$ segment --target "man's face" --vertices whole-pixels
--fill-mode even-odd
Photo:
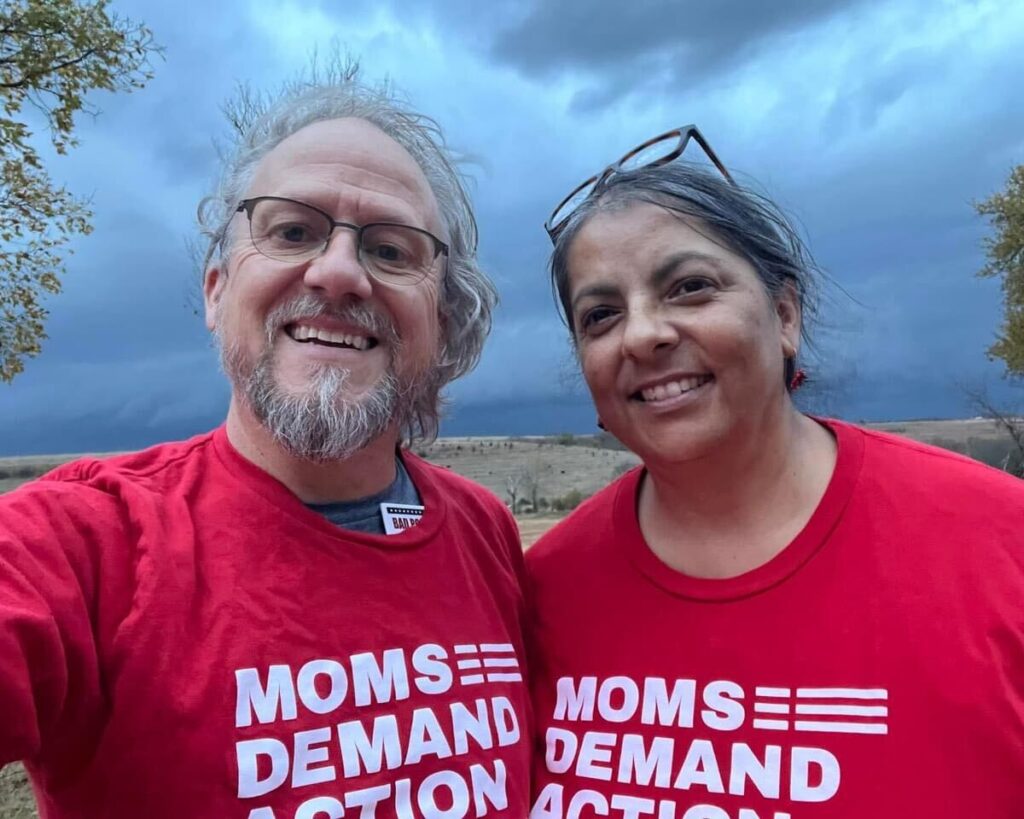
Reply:
[[[403,407],[430,385],[439,344],[438,297],[444,267],[442,258],[422,281],[412,285],[384,284],[370,277],[358,260],[355,231],[337,228],[325,253],[301,264],[264,257],[252,244],[245,214],[237,214],[229,232],[232,247],[225,268],[210,268],[204,284],[207,324],[221,342],[223,362],[236,394],[292,453],[318,460],[346,457],[401,421]],[[445,240],[434,195],[418,165],[402,147],[370,123],[351,118],[318,122],[299,131],[279,144],[257,167],[245,197],[280,196],[313,205],[340,221],[360,225],[372,222],[395,222],[422,228]]]

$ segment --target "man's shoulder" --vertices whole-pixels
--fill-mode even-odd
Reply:
[[[205,460],[198,455],[205,450],[211,436],[207,434],[187,441],[157,445],[138,452],[102,457],[83,457],[60,466],[46,474],[0,497],[0,541],[5,531],[12,542],[20,542],[28,552],[42,555],[53,547],[82,561],[123,560],[131,551],[116,547],[129,542],[140,526],[161,525],[172,496],[189,497],[190,492],[180,489],[190,475],[197,477],[207,472]]]
[[[178,475],[192,463],[207,456],[215,433],[207,432],[182,441],[160,443],[138,451],[105,456],[87,456],[71,461],[52,470],[33,482],[34,488],[58,491],[72,487],[89,487],[100,490],[120,484],[149,485],[158,491],[175,481]]]

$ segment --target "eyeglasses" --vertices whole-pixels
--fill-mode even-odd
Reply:
[[[339,227],[356,231],[358,259],[369,275],[386,284],[411,285],[420,282],[433,267],[440,255],[448,255],[449,247],[426,230],[398,223],[377,222],[361,225],[336,221],[328,214],[312,206],[286,198],[265,196],[243,200],[236,210],[247,214],[253,245],[263,256],[283,262],[300,263],[313,259],[326,251],[335,229]]]
[[[544,226],[554,243],[572,215],[589,197],[603,189],[604,185],[613,174],[669,163],[682,155],[692,139],[701,147],[707,157],[728,182],[735,184],[731,176],[695,125],[688,125],[667,132],[648,140],[629,151],[619,160],[577,186],[554,210]]]

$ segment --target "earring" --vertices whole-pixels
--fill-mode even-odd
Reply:
[[[794,392],[800,388],[803,383],[805,383],[807,377],[805,371],[801,368],[795,369],[795,371],[788,385],[790,392]]]

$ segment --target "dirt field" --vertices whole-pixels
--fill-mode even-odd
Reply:
[[[617,475],[639,462],[632,453],[583,445],[566,445],[549,438],[519,439],[495,438],[445,438],[428,447],[420,447],[415,450],[432,462],[484,485],[507,502],[511,502],[510,487],[514,488],[519,499],[531,499],[533,481],[537,486],[537,498],[550,501],[576,490],[585,498],[608,483]]]
[[[88,454],[59,454],[55,455],[0,457],[0,493],[9,491],[28,480],[43,474],[66,462],[79,458],[88,456]],[[115,453],[102,453],[98,457],[105,457]],[[5,815],[0,813],[0,819],[4,819]]]
[[[868,424],[870,428],[886,431],[928,443],[933,443],[938,441],[955,442],[964,445],[972,439],[1004,439],[1006,435],[993,420],[982,418],[962,419],[925,421],[911,421],[876,423]]]
[[[578,444],[588,439],[582,437],[562,436],[558,438],[444,438],[427,447],[419,446],[413,451],[438,465],[447,468],[486,486],[509,504],[511,485],[519,498],[531,498],[532,481],[536,483],[536,496],[551,501],[575,490],[585,498],[639,461],[632,453]],[[0,458],[0,492],[9,491],[24,482],[78,456],[71,455]],[[557,442],[572,439],[572,444]]]
[[[417,447],[414,451],[435,463],[485,485],[510,505],[513,490],[518,500],[533,501],[535,495],[541,510],[548,504],[575,491],[583,497],[588,496],[638,461],[631,453],[587,445],[594,442],[586,436],[560,436],[544,438],[508,438],[504,437],[444,438],[427,447]],[[894,422],[873,424],[868,426],[953,450],[992,464],[997,464],[1009,445],[1009,438],[994,422],[984,419]],[[22,483],[78,456],[74,455],[0,457],[0,493],[11,490]]]
[[[518,485],[518,497],[529,497],[528,485],[531,478],[538,482],[538,497],[554,499],[576,489],[586,496],[638,461],[631,453],[585,445],[592,442],[588,436],[567,436],[528,438],[487,437],[440,439],[429,447],[417,447],[414,451],[432,461],[485,485],[509,503],[509,481]],[[1009,440],[993,421],[985,419],[889,422],[868,424],[872,428],[895,433],[920,441],[946,447],[974,457],[985,454],[987,450],[1008,444]],[[11,490],[22,483],[80,455],[58,455],[17,457],[0,457],[0,493]]]

